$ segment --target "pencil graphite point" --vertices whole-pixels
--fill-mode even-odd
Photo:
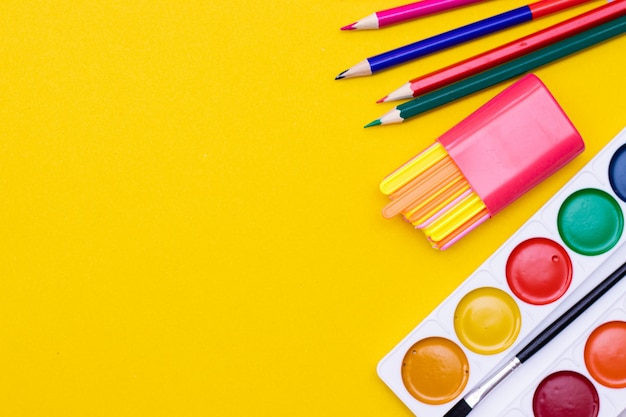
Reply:
[[[349,70],[345,70],[335,77],[335,80],[339,80],[344,78],[344,74]]]
[[[386,96],[376,101],[376,103],[381,103],[386,102],[388,96]]]
[[[375,126],[381,125],[381,120],[379,119],[377,119],[373,121],[364,126],[364,128],[367,128]]]
[[[357,22],[355,22],[347,26],[341,27],[341,30],[354,30],[356,29],[355,26]]]

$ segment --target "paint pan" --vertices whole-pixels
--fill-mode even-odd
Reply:
[[[442,416],[466,393],[510,358],[526,343],[560,314],[570,301],[577,298],[571,295],[602,278],[597,271],[622,264],[625,256],[611,256],[622,248],[626,251],[624,225],[626,186],[626,129],[612,140],[510,238],[391,351],[379,362],[378,371],[380,377],[414,414],[421,417]],[[425,341],[439,345],[448,355],[418,354]],[[511,396],[502,397],[496,394],[494,403],[503,408],[520,392],[520,382],[510,382],[516,385]],[[494,416],[494,408],[480,405],[472,411],[471,416]],[[574,376],[566,374],[545,383],[546,388]],[[545,367],[531,359],[523,367]],[[529,386],[527,379],[521,386]],[[603,397],[599,392],[600,405]]]

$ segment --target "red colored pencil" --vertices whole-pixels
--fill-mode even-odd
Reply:
[[[616,0],[607,4],[537,32],[478,55],[425,75],[413,79],[377,102],[385,102],[413,98],[489,69],[589,29],[595,27],[626,14],[626,0]]]

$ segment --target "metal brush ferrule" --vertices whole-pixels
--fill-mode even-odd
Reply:
[[[516,356],[504,366],[496,373],[464,397],[465,401],[472,409],[502,381],[512,373],[517,367],[521,365],[521,362]]]

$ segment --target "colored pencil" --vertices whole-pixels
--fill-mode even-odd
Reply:
[[[542,0],[537,2],[508,11],[434,36],[395,49],[366,59],[339,74],[336,79],[350,78],[369,75],[389,68],[468,41],[536,19],[540,17],[566,9],[592,0]]]
[[[489,378],[471,391],[444,414],[444,417],[465,417],[501,382],[520,366],[543,348],[583,313],[618,283],[626,274],[626,263],[624,263],[578,301],[557,319],[550,324],[538,335],[519,351],[515,357],[509,361]]]
[[[609,22],[568,38],[506,63],[421,96],[399,105],[381,117],[366,125],[366,127],[396,123],[400,123],[411,117],[413,117],[471,94],[498,84],[502,82],[592,46],[622,34],[626,31],[626,16],[622,16]]]
[[[469,4],[478,2],[484,0],[423,0],[417,2],[376,12],[361,19],[356,22],[341,28],[341,30],[356,30],[377,29],[425,16],[463,6]]]
[[[428,74],[413,79],[377,102],[379,103],[416,97],[496,66],[594,27],[626,14],[626,0],[614,0],[614,1],[562,22],[494,49]]]

